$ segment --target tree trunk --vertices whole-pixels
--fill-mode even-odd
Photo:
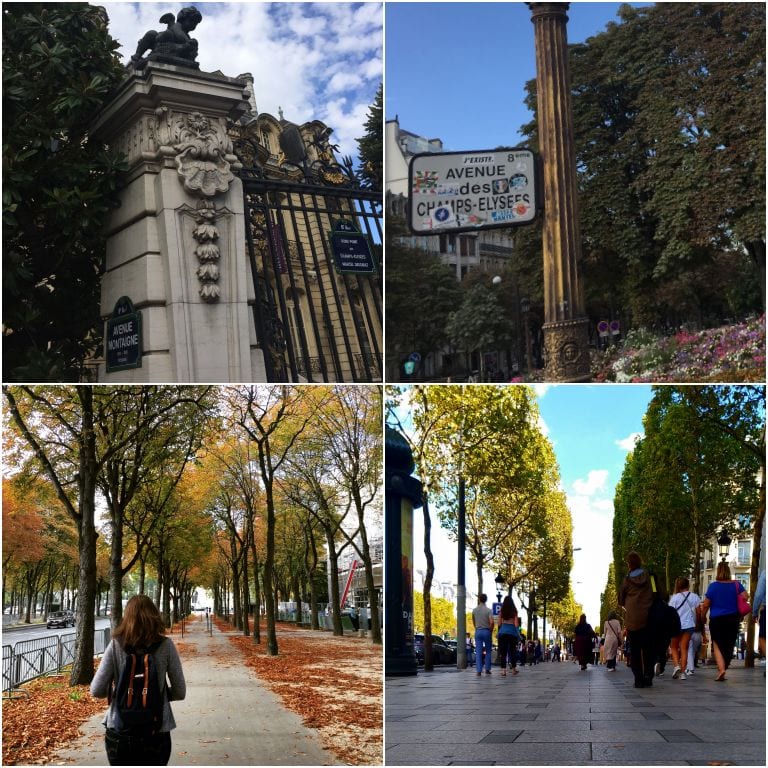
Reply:
[[[111,628],[115,629],[122,619],[122,579],[123,529],[121,512],[113,509],[111,532],[112,537],[110,555],[110,571],[109,576],[110,590],[113,597],[113,605],[111,613]]]
[[[255,543],[254,536],[251,536],[250,542],[253,565],[254,589],[254,601],[255,605],[254,614],[253,641],[256,645],[261,643],[260,622],[260,608],[261,598],[259,580],[259,562]]]
[[[434,667],[432,640],[431,591],[432,580],[434,573],[434,558],[431,548],[431,520],[429,509],[427,492],[422,493],[422,504],[424,527],[424,550],[427,566],[424,582],[423,591],[424,626],[424,671],[432,671]],[[457,643],[462,641],[457,638]]]
[[[275,513],[271,477],[265,488],[267,512],[266,553],[264,571],[264,589],[266,613],[266,625],[267,639],[266,652],[268,656],[276,656],[279,652],[276,634],[276,604],[274,594],[274,576],[275,538]]]
[[[250,600],[249,588],[248,569],[248,558],[247,547],[243,546],[243,565],[242,569],[243,575],[243,607],[242,611],[243,615],[243,632],[244,636],[250,636],[249,614]]]
[[[78,525],[79,547],[79,563],[75,654],[70,677],[70,685],[89,685],[94,675],[95,586],[97,570],[96,561],[95,496],[97,475],[96,442],[94,427],[93,387],[81,387],[79,393],[82,406],[82,425],[79,470],[79,515]]]
[[[339,636],[343,636],[343,629],[341,619],[341,614],[338,567],[338,553],[336,553],[333,532],[331,526],[324,526],[327,541],[330,572],[330,586],[331,614],[333,625],[333,634]]]
[[[750,588],[749,593],[750,603],[752,606],[759,576],[759,568],[761,556],[761,548],[765,517],[765,506],[766,502],[765,493],[766,472],[764,455],[763,457],[760,474],[759,507],[758,513],[755,518],[753,529],[752,552],[750,575]],[[752,613],[747,619],[747,652],[745,656],[745,668],[754,668],[754,661],[755,657],[754,648],[755,623]],[[762,610],[768,610],[767,606]]]

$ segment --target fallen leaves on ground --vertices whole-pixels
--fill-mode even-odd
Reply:
[[[44,764],[58,747],[79,736],[79,725],[96,713],[104,709],[104,701],[91,698],[86,685],[70,687],[66,676],[44,677],[28,683],[21,687],[30,694],[29,698],[4,699],[2,707],[2,763],[6,765],[23,764]]]
[[[383,760],[383,697],[382,646],[373,646],[369,640],[347,635],[340,637],[324,632],[297,629],[292,625],[278,624],[278,656],[267,656],[266,651],[266,632],[262,628],[262,643],[256,646],[252,638],[234,634],[230,639],[243,653],[246,664],[254,669],[259,679],[280,697],[285,707],[299,715],[306,726],[317,730],[324,747],[348,764],[381,764]],[[230,625],[222,624],[219,629],[232,631]]]

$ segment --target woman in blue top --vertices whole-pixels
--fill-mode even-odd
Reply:
[[[731,572],[727,563],[721,562],[717,566],[716,581],[711,583],[701,604],[702,617],[706,618],[707,611],[711,612],[709,622],[714,654],[718,668],[717,681],[723,681],[733,656],[733,650],[741,620],[737,604],[737,594],[745,590],[740,582],[731,580]]]

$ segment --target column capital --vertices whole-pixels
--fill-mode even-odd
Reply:
[[[538,19],[547,17],[552,18],[561,18],[566,22],[568,19],[567,12],[570,6],[570,2],[526,2],[532,14],[532,23]]]

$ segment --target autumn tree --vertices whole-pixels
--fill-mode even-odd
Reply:
[[[286,386],[254,386],[235,388],[229,399],[232,420],[240,427],[254,445],[260,474],[266,511],[266,551],[264,565],[264,587],[267,627],[267,655],[274,656],[279,653],[275,628],[276,612],[273,587],[275,552],[275,531],[276,521],[275,488],[276,478],[294,445],[316,415],[315,407],[323,404],[313,400],[313,408],[307,407],[309,389]]]
[[[432,613],[431,629],[434,634],[441,635],[454,635],[456,630],[456,618],[454,605],[449,599],[438,597],[432,597],[431,601]],[[423,605],[424,607],[423,593],[414,592],[414,628],[419,632],[425,632],[424,616]]]
[[[9,407],[12,423],[19,440],[26,444],[53,488],[57,499],[77,527],[79,567],[77,594],[76,652],[70,679],[72,685],[89,683],[93,675],[94,623],[96,591],[96,496],[99,482],[108,463],[126,452],[141,433],[157,423],[158,412],[151,411],[128,428],[110,435],[108,431],[112,421],[113,409],[124,410],[127,404],[120,394],[125,388],[85,385],[76,387],[57,386],[41,387],[20,386],[3,388]],[[160,414],[166,413],[178,403],[172,399],[159,409]]]
[[[335,387],[324,408],[318,409],[317,427],[320,431],[328,459],[328,469],[338,478],[340,486],[349,497],[355,517],[355,528],[348,537],[350,544],[357,552],[364,569],[370,612],[372,641],[379,645],[382,641],[379,613],[378,591],[374,579],[374,568],[368,531],[372,523],[380,522],[381,510],[380,484],[382,475],[383,446],[382,441],[382,398],[380,388],[373,386]]]
[[[203,434],[214,403],[211,389],[206,387],[143,387],[116,388],[111,394],[111,401],[107,402],[96,425],[99,443],[106,447],[128,435],[132,436],[121,453],[110,453],[104,462],[97,484],[105,498],[109,514],[109,535],[111,546],[110,584],[113,602],[112,626],[116,627],[122,618],[122,579],[142,556],[152,533],[156,517],[147,515],[143,505],[131,519],[131,529],[136,537],[131,557],[125,559],[124,535],[128,526],[125,516],[131,514],[130,506],[139,488],[150,489],[161,483],[165,494],[170,493],[180,479],[187,464],[201,447]],[[136,525],[137,519],[143,519],[144,525]]]

